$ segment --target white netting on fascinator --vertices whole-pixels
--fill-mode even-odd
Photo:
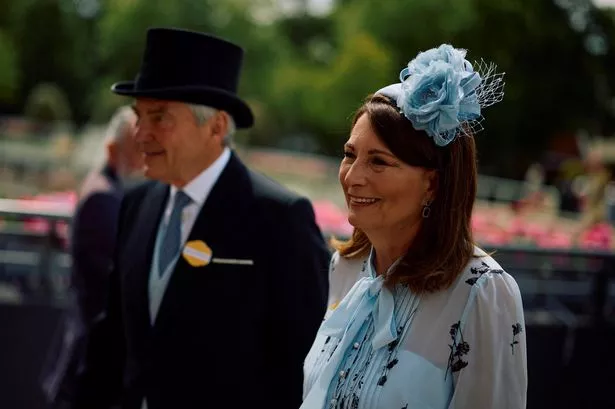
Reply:
[[[483,123],[482,109],[502,101],[504,93],[504,73],[498,73],[496,65],[482,60],[475,62],[474,66],[465,59],[466,50],[456,49],[449,45],[444,44],[439,47],[420,53],[400,73],[400,83],[390,85],[376,92],[394,100],[402,114],[411,121],[415,129],[425,131],[438,146],[446,146],[461,135],[473,135],[483,130]]]
[[[504,88],[505,84],[504,77],[505,73],[497,72],[497,64],[486,62],[482,59],[474,63],[474,70],[481,76],[481,82],[475,91],[481,110],[485,108],[493,105],[502,101],[504,96]],[[466,136],[471,136],[485,129],[482,124],[484,118],[481,113],[479,118],[468,120],[458,129],[458,134],[460,133]]]

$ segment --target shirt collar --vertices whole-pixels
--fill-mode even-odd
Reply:
[[[229,148],[225,147],[222,153],[209,167],[204,170],[191,181],[182,189],[192,200],[194,202],[200,206],[204,203],[231,157],[231,152]],[[178,190],[177,186],[171,186],[170,197],[174,198]]]

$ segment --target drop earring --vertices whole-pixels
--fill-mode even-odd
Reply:
[[[431,211],[431,204],[433,201],[429,199],[425,201],[425,203],[422,210],[422,217],[425,218],[429,218]]]

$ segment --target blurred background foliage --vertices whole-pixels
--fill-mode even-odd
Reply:
[[[0,112],[44,120],[74,121],[78,128],[90,123],[105,123],[118,105],[128,102],[108,91],[112,82],[134,78],[138,71],[147,27],[172,26],[211,32],[238,42],[246,49],[244,74],[239,93],[251,103],[257,118],[256,128],[238,134],[238,141],[248,145],[276,147],[338,156],[353,113],[368,94],[398,79],[398,73],[417,52],[446,42],[469,50],[469,60],[483,59],[495,62],[506,75],[506,96],[504,102],[488,110],[485,130],[477,136],[482,173],[520,179],[530,163],[538,160],[560,139],[574,137],[581,129],[595,135],[611,135],[615,127],[612,91],[615,87],[614,15],[611,9],[597,9],[590,0],[336,0],[320,11],[314,11],[314,1],[302,0],[0,0],[0,105]]]

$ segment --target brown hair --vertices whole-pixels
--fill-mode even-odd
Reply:
[[[472,257],[474,244],[471,227],[471,217],[477,189],[477,178],[476,151],[474,137],[462,135],[445,147],[440,147],[423,131],[415,130],[410,121],[401,114],[392,101],[381,95],[371,95],[355,114],[353,121],[353,126],[362,115],[367,114],[376,134],[395,156],[409,165],[437,170],[437,181],[434,200],[431,206],[430,216],[423,219],[419,230],[409,249],[396,268],[386,279],[387,284],[391,285],[399,283],[408,285],[411,290],[418,293],[433,292],[449,287],[463,270]],[[371,245],[365,233],[355,228],[350,238],[346,241],[333,240],[332,244],[342,257],[353,258],[368,255]]]

